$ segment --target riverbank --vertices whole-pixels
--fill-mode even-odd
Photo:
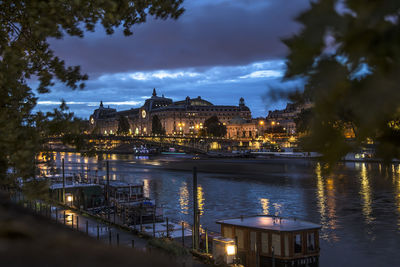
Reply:
[[[174,248],[173,243],[160,249],[152,248],[152,238],[141,238],[115,225],[111,226],[94,218],[70,209],[34,201],[25,203],[25,208],[9,201],[10,197],[5,191],[0,191],[0,257],[2,261],[2,266],[101,266],[127,266],[133,263],[137,266],[175,266],[179,265],[192,266],[206,266],[193,259],[189,254],[178,256],[166,250]]]
[[[8,196],[2,192],[0,194],[0,257],[2,266],[103,266],[130,266],[133,262],[137,266],[176,266],[177,262],[166,256],[156,252],[148,253],[126,247],[117,247],[108,246],[89,237],[81,233],[50,221],[46,218],[34,214],[19,206],[8,201]]]

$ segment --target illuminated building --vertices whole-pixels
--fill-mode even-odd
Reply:
[[[245,105],[243,97],[239,100],[239,106],[215,105],[203,99],[199,96],[195,98],[186,97],[185,100],[175,102],[171,99],[163,96],[158,96],[154,88],[151,98],[147,99],[142,107],[117,112],[115,109],[104,107],[102,102],[90,117],[91,128],[94,133],[101,134],[117,134],[119,121],[121,117],[125,117],[129,123],[129,133],[136,135],[148,135],[152,134],[152,125],[153,117],[157,115],[166,134],[172,135],[193,134],[197,134],[204,126],[205,120],[213,116],[217,116],[220,122],[226,125],[234,118],[239,117],[248,120],[252,119],[250,109]]]
[[[283,131],[284,131],[289,134],[295,134],[296,132],[296,125],[294,120],[295,120],[302,111],[311,107],[312,105],[311,103],[307,103],[303,105],[297,105],[288,103],[285,109],[281,110],[279,110],[269,111],[267,118],[266,126],[267,128],[282,127]]]

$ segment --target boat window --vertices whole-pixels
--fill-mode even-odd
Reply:
[[[266,253],[270,252],[268,250],[268,233],[262,233],[261,236],[261,249],[262,253]]]
[[[281,238],[279,234],[272,234],[271,248],[275,249],[274,250],[274,255],[280,256],[281,254]]]
[[[239,249],[244,249],[244,235],[243,230],[237,229],[235,231],[237,237],[238,243],[238,245],[237,243]]]
[[[301,234],[296,234],[294,237],[294,253],[301,253],[302,251],[302,241]]]
[[[256,241],[257,243],[256,238],[257,240],[256,236],[256,232],[250,232],[250,248],[252,251],[256,251],[257,250],[256,245]]]
[[[307,240],[307,249],[310,253],[311,252],[315,251],[315,235],[313,231],[312,233],[308,233],[307,236],[308,237]]]
[[[233,238],[232,228],[230,227],[226,227],[226,225],[223,229],[224,231],[223,236],[227,238]]]

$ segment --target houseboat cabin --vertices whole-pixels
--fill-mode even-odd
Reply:
[[[144,196],[144,183],[136,184],[128,183],[124,181],[113,180],[108,182],[110,205],[115,207],[118,214],[120,214],[124,219],[124,223],[128,225],[135,225],[154,221],[157,222],[163,220],[163,211],[161,207],[157,207],[155,201]],[[103,181],[106,190],[107,192],[107,182]]]
[[[264,266],[318,266],[319,252],[319,233],[320,225],[299,220],[266,215],[258,215],[217,221],[221,226],[221,235],[226,238],[236,239],[237,253],[237,257],[242,264],[249,267]]]
[[[104,200],[103,189],[100,185],[96,184],[70,184],[63,186],[63,184],[57,183],[51,185],[49,189],[51,198],[59,202],[65,201],[65,204],[72,206],[84,208],[84,209],[96,207],[104,205]],[[65,194],[65,196],[62,195]]]
[[[122,181],[109,181],[109,186],[110,200],[113,202],[121,203],[141,200],[145,199],[143,189],[144,185],[142,184],[133,184]]]

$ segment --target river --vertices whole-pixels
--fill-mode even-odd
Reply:
[[[192,222],[192,166],[198,166],[198,203],[201,214],[201,227],[214,231],[220,231],[215,220],[254,214],[274,214],[282,216],[293,217],[321,224],[320,243],[321,251],[320,266],[400,266],[400,167],[398,163],[387,166],[377,163],[340,163],[331,174],[324,174],[322,165],[316,161],[299,159],[284,160],[280,159],[232,159],[228,160],[194,159],[190,157],[136,157],[129,155],[106,155],[101,162],[94,158],[82,158],[77,153],[54,153],[58,169],[61,165],[61,158],[65,158],[66,174],[79,173],[105,175],[105,160],[109,160],[111,179],[120,179],[130,182],[143,182],[146,195],[156,200],[157,205],[163,205],[165,217]]]

